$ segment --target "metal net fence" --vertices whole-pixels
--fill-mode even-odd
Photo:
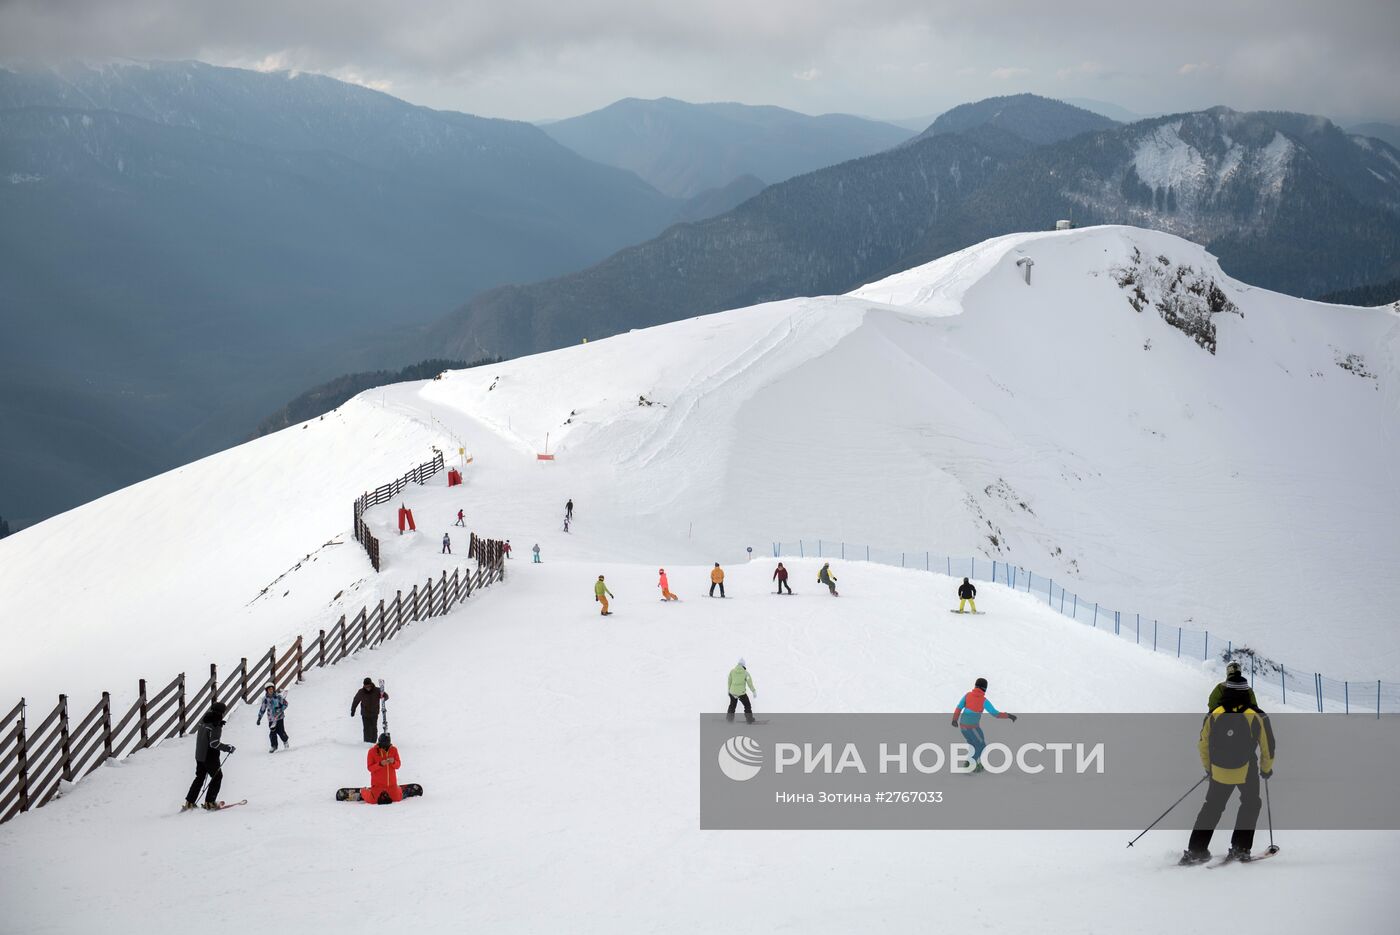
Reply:
[[[1363,681],[1332,678],[1307,667],[1288,665],[1204,630],[1176,626],[1145,613],[1112,608],[1062,586],[1052,578],[1004,561],[977,557],[953,557],[926,551],[901,551],[839,541],[817,539],[773,543],[773,556],[865,561],[1003,585],[1043,600],[1050,608],[1085,625],[1129,641],[1150,651],[1222,666],[1231,661],[1239,661],[1258,697],[1274,698],[1286,705],[1315,707],[1317,711],[1362,714],[1400,713],[1400,683],[1371,680]]]

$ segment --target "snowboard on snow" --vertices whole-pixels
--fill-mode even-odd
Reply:
[[[956,614],[973,615],[985,615],[986,612],[980,611],[959,611],[954,609],[950,609],[950,613]]]
[[[736,727],[741,725],[745,726],[764,725],[769,723],[769,719],[755,719],[752,721],[739,721],[729,722],[735,724]]]
[[[337,801],[348,801],[357,802],[362,801],[360,787],[344,788],[337,790],[335,797]],[[421,785],[415,784],[400,784],[404,798],[423,796],[423,789]]]

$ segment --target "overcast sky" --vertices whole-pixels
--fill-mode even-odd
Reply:
[[[1400,122],[1400,0],[1158,0],[1143,2],[924,0],[538,0],[0,0],[0,60],[6,64],[115,59],[191,59],[248,67],[315,71],[373,86],[418,104],[530,120],[580,114],[627,96],[772,103],[811,113],[840,111],[895,119],[934,114],[958,102],[1027,90],[1051,96],[1100,99],[1146,114],[1224,104],[1240,109],[1285,109],[1325,114],[1345,121],[1376,118]]]

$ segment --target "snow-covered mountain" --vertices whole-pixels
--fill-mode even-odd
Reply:
[[[261,651],[463,561],[459,508],[472,529],[514,540],[506,581],[291,689],[290,750],[269,757],[251,707],[230,712],[223,797],[250,802],[229,815],[174,814],[191,777],[191,739],[173,739],[94,773],[54,802],[0,827],[6,923],[18,931],[140,933],[170,918],[200,916],[206,932],[244,932],[274,907],[292,930],[711,931],[718,910],[754,929],[922,931],[931,879],[959,895],[936,910],[948,928],[1075,934],[1095,928],[1172,935],[1267,900],[1288,935],[1333,927],[1382,932],[1393,919],[1394,832],[1286,831],[1271,869],[1176,870],[1184,831],[1156,829],[1130,852],[1118,832],[726,832],[698,830],[696,712],[720,709],[727,669],[746,656],[761,712],[927,711],[933,738],[972,678],[986,676],[1003,711],[1198,711],[1219,670],[1177,660],[1066,619],[1036,597],[983,582],[976,618],[946,615],[957,579],[852,560],[835,562],[842,596],[834,601],[813,583],[818,559],[789,559],[797,595],[772,601],[769,560],[745,563],[745,548],[799,536],[1010,559],[1121,606],[1199,627],[1337,677],[1396,678],[1400,496],[1393,481],[1400,399],[1400,311],[1319,305],[1239,285],[1201,248],[1164,233],[1111,227],[999,238],[841,296],[793,299],[696,318],[514,361],[366,392],[334,412],[141,483],[0,540],[0,701],[22,691],[38,712],[61,689],[84,711],[102,687],[126,703],[138,675],[163,679]],[[363,676],[387,678],[403,780],[424,784],[426,796],[389,809],[335,803],[331,791],[364,777],[365,747],[347,704]],[[429,457],[432,445],[471,452],[463,488],[433,482],[403,491],[420,532],[397,536],[393,502],[365,515],[384,547],[377,575],[348,534],[351,498]],[[729,600],[703,599],[714,561],[728,566]],[[1270,815],[1288,808],[1288,747],[1283,747]],[[600,619],[589,586],[605,573],[617,613]],[[1088,878],[1116,880],[1087,904],[1061,898]],[[665,567],[681,603],[656,601],[656,568]],[[558,523],[568,498],[577,507],[571,532]],[[1013,738],[1014,724],[994,722],[993,740]],[[455,533],[456,556],[441,554],[442,532]],[[1143,825],[1167,802],[1143,801]]]
[[[332,413],[105,497],[0,541],[5,601],[0,685],[27,694],[95,689],[151,671],[196,666],[301,632],[444,568],[436,540],[460,505],[474,528],[562,558],[648,563],[730,561],[779,539],[809,538],[1013,561],[1110,605],[1250,644],[1271,657],[1348,678],[1396,677],[1400,652],[1377,609],[1399,604],[1400,494],[1393,482],[1400,394],[1400,316],[1392,310],[1326,306],[1247,287],[1227,278],[1204,249],[1164,233],[1108,227],[998,238],[843,296],[789,300],[698,318],[361,396]],[[401,540],[385,526],[386,570],[375,576],[348,535],[349,500],[428,457],[432,445],[473,452],[466,489],[421,493],[426,536]],[[122,651],[153,619],[170,623],[140,654]],[[556,526],[561,503],[579,503],[580,527],[567,537]],[[301,561],[268,598],[259,592]],[[547,443],[557,462],[535,462]]]

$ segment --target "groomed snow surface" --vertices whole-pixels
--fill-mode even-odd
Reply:
[[[728,569],[728,600],[706,598],[707,567],[667,568],[681,603],[660,603],[652,567],[565,562],[535,565],[516,559],[507,583],[473,597],[460,612],[414,626],[405,637],[313,676],[290,694],[290,751],[270,755],[250,707],[235,710],[225,738],[239,748],[227,764],[223,796],[251,804],[223,814],[176,813],[192,774],[192,741],[174,741],[100,772],[63,799],[0,830],[5,932],[149,933],[198,919],[201,932],[243,932],[274,924],[280,931],[547,932],[878,931],[1191,932],[1240,915],[1242,906],[1268,906],[1269,932],[1384,931],[1397,909],[1392,867],[1400,837],[1393,834],[1280,834],[1285,853],[1266,864],[1212,870],[1174,867],[1185,833],[1153,832],[1129,852],[1129,833],[705,832],[698,830],[697,711],[722,710],[727,669],[746,656],[765,711],[928,711],[931,736],[948,733],[947,714],[976,676],[989,677],[993,701],[1010,711],[1199,710],[1212,681],[1202,673],[1079,626],[1002,587],[981,587],[978,617],[947,614],[953,580],[864,564],[838,565],[843,596],[833,599],[814,583],[817,562],[792,561],[795,597],[772,595],[769,560]],[[390,729],[405,761],[400,779],[422,783],[426,796],[390,808],[334,802],[333,790],[365,779],[359,719],[348,716],[351,695],[365,675],[388,680]],[[599,617],[589,584],[603,572],[617,597],[612,618]],[[1144,825],[1169,803],[1142,802]],[[988,731],[1009,736],[1015,725],[998,721]]]
[[[84,711],[105,687],[124,705],[142,676],[156,683],[261,653],[463,561],[468,531],[513,540],[510,578],[379,650],[313,676],[291,694],[291,752],[269,756],[250,709],[235,711],[224,796],[252,803],[228,814],[175,814],[193,772],[190,741],[173,741],[97,772],[58,802],[0,827],[0,932],[132,932],[179,925],[226,932],[270,925],[316,933],[391,926],[400,931],[820,931],[1173,932],[1233,924],[1262,905],[1271,932],[1388,931],[1400,906],[1386,879],[1400,848],[1397,834],[1288,834],[1281,859],[1214,872],[1172,867],[1184,836],[1157,832],[1126,852],[1128,834],[699,832],[696,714],[722,706],[725,674],[740,655],[749,659],[764,711],[927,711],[934,731],[976,676],[990,678],[992,699],[1009,711],[1199,711],[1218,674],[1092,631],[1006,589],[981,585],[983,617],[952,617],[949,579],[861,563],[840,564],[841,599],[820,592],[813,562],[793,561],[795,598],[768,595],[769,558],[744,566],[745,549],[797,537],[1013,561],[1116,608],[1199,629],[1340,679],[1400,678],[1393,608],[1400,605],[1400,488],[1393,473],[1400,447],[1400,316],[1306,302],[1231,283],[1201,248],[1169,236],[1119,227],[999,238],[844,296],[798,299],[713,315],[363,395],[329,415],[133,486],[0,541],[0,701],[23,694],[41,711],[63,690]],[[1214,356],[1149,308],[1134,312],[1114,274],[1136,254],[1212,276],[1243,314],[1217,314]],[[389,679],[393,735],[424,798],[387,809],[334,803],[333,789],[364,782],[364,747],[348,703],[364,675]],[[420,532],[398,537],[391,503],[366,515],[384,545],[384,571],[374,574],[349,531],[352,498],[431,458],[432,446],[471,453],[464,487],[448,489],[442,476],[404,493]],[[590,584],[604,572],[618,597],[616,617],[598,618]],[[729,568],[729,601],[701,597],[712,561]],[[663,565],[683,603],[663,606],[654,585]],[[572,532],[559,528],[567,498],[579,508]],[[1169,803],[1143,802],[1144,825]],[[1031,286],[1015,261],[1034,259]],[[440,554],[445,530],[458,555]]]

